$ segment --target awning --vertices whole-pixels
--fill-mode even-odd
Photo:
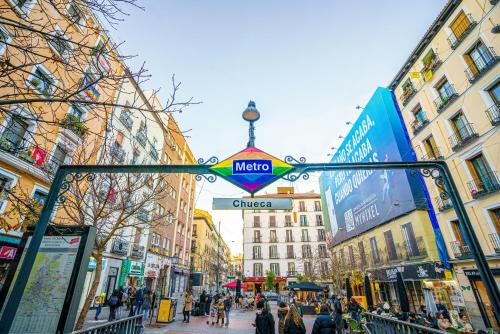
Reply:
[[[323,291],[323,288],[320,286],[314,283],[310,282],[301,282],[303,283],[299,283],[292,285],[287,286],[285,289],[289,290],[300,291]]]
[[[232,289],[236,289],[237,281],[233,281],[224,285],[223,286],[223,287]],[[246,289],[247,287],[247,285],[243,283],[241,283],[241,287],[242,289]]]

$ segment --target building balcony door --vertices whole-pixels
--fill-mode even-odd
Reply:
[[[480,280],[471,280],[471,283],[475,297],[477,301],[483,320],[485,324],[486,328],[493,328],[493,330],[498,331],[500,328],[500,323],[498,319],[495,314],[494,310],[484,285],[484,282]]]

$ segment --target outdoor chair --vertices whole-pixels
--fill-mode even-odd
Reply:
[[[346,319],[348,320],[350,329],[350,333],[364,333],[364,329],[362,327],[361,323],[351,318]]]

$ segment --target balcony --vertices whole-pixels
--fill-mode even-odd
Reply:
[[[417,92],[415,88],[411,85],[409,85],[405,90],[401,96],[400,95],[400,99],[402,102],[403,106],[406,106],[413,97]]]
[[[424,258],[428,256],[424,241],[423,236],[415,237],[415,241],[414,245],[405,242],[401,245],[397,244],[397,250],[401,252],[402,259],[407,260],[414,260]]]
[[[301,238],[301,242],[310,242],[310,237],[308,236],[302,236]]]
[[[467,123],[461,129],[457,129],[456,133],[449,137],[450,145],[453,151],[457,151],[464,147],[479,137],[479,136],[475,131],[472,123]]]
[[[153,160],[153,161],[157,162],[159,158],[159,154],[157,150],[152,146],[150,150],[150,155]]]
[[[150,219],[149,214],[146,210],[140,210],[137,214],[136,216],[137,218],[138,219],[145,223],[149,222]]]
[[[297,271],[287,271],[287,277],[295,277],[299,275],[301,274]]]
[[[483,76],[490,69],[498,62],[498,58],[493,48],[489,47],[491,48],[486,49],[480,57],[474,60],[470,66],[466,68],[465,72],[470,83],[473,83]]]
[[[260,238],[253,238],[253,243],[261,243],[262,241],[260,240],[263,240],[259,237]]]
[[[256,223],[255,221],[253,224],[254,229],[255,228],[260,228],[261,227],[260,222]]]
[[[132,129],[133,125],[133,120],[130,115],[130,112],[123,110],[122,111],[120,114],[119,119],[122,123],[129,131]]]
[[[416,135],[422,130],[429,124],[429,121],[426,116],[425,113],[422,112],[422,116],[420,118],[422,119],[416,119],[411,123],[411,127],[413,131],[414,135]]]
[[[294,242],[294,238],[292,237],[286,237],[285,242]]]
[[[285,221],[285,225],[283,226],[287,227],[291,227],[292,226],[292,222],[290,221]]]
[[[326,238],[324,234],[322,235],[318,235],[317,241],[319,242],[323,242],[326,241]]]
[[[295,254],[291,253],[287,253],[287,259],[295,259]]]
[[[500,124],[500,107],[498,104],[494,104],[485,111],[491,124],[494,126],[496,126]]]
[[[450,45],[453,50],[457,48],[461,43],[469,34],[477,24],[469,13],[458,24],[455,29],[455,31],[450,34],[447,39]]]
[[[278,243],[278,239],[276,238],[270,238],[270,241],[268,242],[273,243]]]
[[[123,163],[125,159],[125,152],[123,148],[118,144],[115,142],[111,147],[110,151],[110,155],[114,158],[120,163]]]
[[[125,240],[116,238],[113,241],[111,249],[111,253],[114,253],[120,255],[126,256],[128,252],[129,247],[129,243],[126,241]]]
[[[88,133],[88,129],[80,119],[74,115],[70,114],[67,114],[65,118],[61,121],[61,126],[71,131],[75,134],[81,138],[86,137],[84,136]]]
[[[426,161],[436,160],[440,160],[444,159],[444,156],[443,156],[439,147],[433,147],[431,152],[426,152],[426,154],[423,154],[421,158],[421,160]]]
[[[441,95],[436,99],[434,101],[436,108],[439,113],[442,112],[457,99],[458,95],[453,86],[451,85],[450,85],[444,89],[445,93],[445,94]]]
[[[500,235],[499,237],[498,233],[491,233],[493,234],[489,234],[489,238],[494,250],[496,253],[500,253]]]
[[[254,254],[253,257],[254,260],[262,260],[262,255],[260,254]]]
[[[136,139],[139,143],[141,145],[144,147],[145,147],[147,142],[147,138],[146,134],[144,130],[139,130],[141,131],[138,131],[135,137]]]
[[[145,247],[138,244],[133,244],[132,246],[131,257],[133,258],[142,259],[144,256],[145,251]]]
[[[444,199],[440,196],[436,196],[438,197],[435,197],[436,203],[437,201],[438,210],[441,212],[445,211],[453,207],[453,205],[450,199],[451,198]]]
[[[453,253],[455,258],[459,259],[460,258],[466,258],[471,256],[471,252],[469,246],[463,243],[462,241],[457,240],[455,241],[450,242],[451,249]]]
[[[500,190],[500,185],[496,171],[491,171],[484,174],[477,178],[475,178],[467,183],[471,196],[475,199],[492,193]]]
[[[426,78],[429,71],[434,72],[441,66],[442,62],[436,54],[434,54],[433,58],[426,64],[424,66],[422,70],[421,71],[421,75],[424,80],[428,81]]]
[[[270,259],[279,259],[280,258],[279,254],[271,254],[270,257]]]

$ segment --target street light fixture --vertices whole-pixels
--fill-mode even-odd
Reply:
[[[170,274],[170,281],[169,292],[168,296],[171,297],[172,295],[172,288],[175,280],[174,279],[174,266],[178,264],[178,262],[179,258],[177,254],[175,254],[171,257],[168,257],[171,259]]]
[[[256,105],[254,101],[249,101],[247,108],[244,110],[242,116],[244,120],[249,122],[249,141],[247,145],[247,147],[255,147],[255,137],[254,130],[255,132],[254,122],[255,122],[260,119],[260,114],[256,107]]]

